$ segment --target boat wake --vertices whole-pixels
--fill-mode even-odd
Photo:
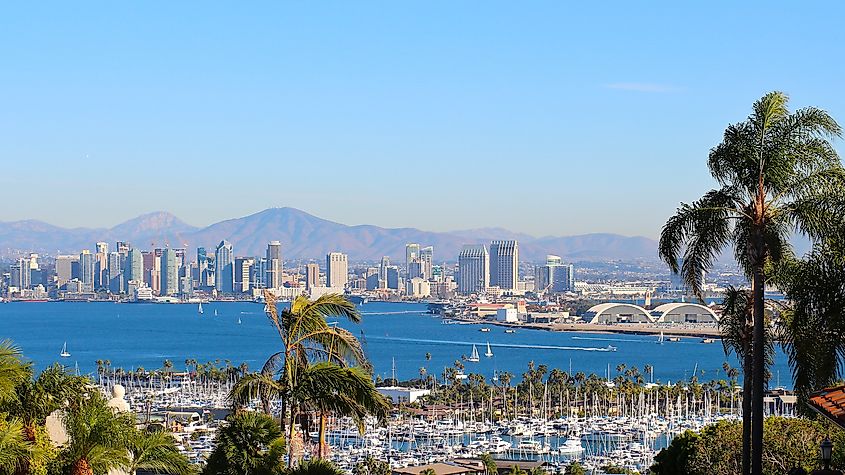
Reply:
[[[616,338],[587,337],[573,336],[572,339],[575,340],[603,341],[614,342],[636,342],[640,343],[645,342],[652,342],[647,340]]]
[[[546,345],[537,345],[509,343],[505,344],[498,344],[490,343],[491,347],[553,350],[570,351],[610,352],[615,351],[612,347],[588,347],[568,346]],[[368,336],[368,340],[377,340],[396,341],[414,343],[423,343],[466,346],[476,344],[481,346],[481,342],[443,340],[405,338],[399,337]]]

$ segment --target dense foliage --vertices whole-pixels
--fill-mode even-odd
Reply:
[[[700,433],[687,432],[675,438],[672,443],[655,457],[655,462],[651,469],[655,475],[733,475],[741,472],[742,426],[737,422],[720,421],[703,429]],[[834,442],[833,467],[845,467],[845,433],[825,422],[796,418],[768,417],[764,423],[763,474],[782,475],[797,467],[810,471],[819,465],[819,443],[829,434]]]

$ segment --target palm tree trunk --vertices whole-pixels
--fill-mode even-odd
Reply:
[[[296,412],[292,406],[291,411],[289,424],[288,431],[288,438],[287,442],[288,450],[288,458],[287,465],[289,469],[293,466],[294,452],[295,441],[294,440],[295,435],[296,419]]]
[[[762,475],[762,463],[764,416],[765,358],[765,336],[764,313],[765,286],[762,265],[762,236],[757,236],[755,246],[760,259],[754,269],[752,282],[753,302],[753,335],[752,352],[753,356],[752,419],[751,437],[752,443],[752,458],[751,471],[752,475]]]
[[[318,458],[323,458],[325,454],[326,442],[326,436],[325,438],[326,430],[326,415],[324,411],[321,411],[319,417],[319,429],[318,452]]]
[[[86,458],[81,458],[75,462],[74,462],[71,468],[71,475],[94,475],[93,470]]]
[[[751,407],[752,395],[752,355],[749,348],[748,348],[742,362],[744,375],[743,380],[742,420],[742,473],[746,475],[750,473],[751,452],[751,431],[752,411]]]

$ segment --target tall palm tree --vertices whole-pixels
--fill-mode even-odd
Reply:
[[[104,397],[97,392],[92,392],[76,406],[71,408],[65,413],[63,421],[69,440],[65,452],[71,464],[70,475],[91,475],[105,473],[112,469],[119,468],[125,469],[130,464],[127,442],[133,427],[132,416],[124,413],[116,413],[108,406]]]
[[[276,399],[282,402],[282,417],[288,416],[290,422],[282,428],[287,431],[290,442],[294,439],[296,419],[302,414],[308,400],[314,408],[314,394],[338,394],[337,388],[342,388],[350,383],[341,379],[330,382],[331,377],[358,375],[340,370],[356,365],[364,369],[369,380],[370,365],[357,338],[351,332],[326,322],[326,317],[341,317],[356,323],[360,321],[360,315],[355,305],[340,294],[327,294],[313,301],[301,296],[294,300],[289,308],[278,312],[274,295],[265,291],[268,318],[282,340],[283,350],[270,356],[259,374],[245,376],[234,386],[230,396],[236,406],[242,405],[255,397],[259,397],[266,412],[269,408],[269,401]],[[345,394],[346,398],[334,398],[336,405],[332,410],[344,413],[357,414],[361,408],[381,408],[373,388],[371,392],[363,391]],[[289,445],[289,463],[293,462],[292,452],[294,443]],[[322,378],[319,385],[314,384],[315,378]]]
[[[751,444],[751,398],[746,396],[751,395],[752,353],[751,349],[753,336],[752,304],[753,298],[750,291],[736,289],[730,285],[725,292],[722,315],[718,323],[726,356],[734,353],[741,362],[743,373],[742,428],[743,433],[742,444],[742,461],[743,473],[748,473],[750,466]]]
[[[131,475],[135,475],[139,469],[156,473],[164,473],[174,475],[190,475],[193,470],[187,458],[177,450],[174,437],[166,432],[158,431],[154,432],[136,429],[132,431],[127,440],[127,448],[129,452],[129,462],[125,471]]]
[[[242,411],[229,416],[227,425],[219,430],[215,447],[211,454],[203,471],[204,475],[269,475],[282,473],[284,468],[285,442],[281,427],[268,415],[256,412]]]
[[[664,226],[659,243],[659,254],[675,274],[679,273],[692,291],[701,296],[702,276],[726,246],[733,245],[734,256],[752,283],[753,348],[764,348],[766,339],[763,318],[766,280],[771,276],[770,268],[791,255],[790,234],[796,230],[815,241],[821,240],[843,222],[832,204],[833,198],[845,188],[845,173],[830,140],[842,134],[840,126],[824,111],[810,106],[790,113],[787,106],[788,97],[780,92],[771,92],[755,102],[750,116],[743,122],[728,126],[721,143],[711,150],[708,163],[711,174],[720,186],[691,204],[682,204]],[[752,398],[752,453],[751,474],[762,474],[763,414],[763,394],[765,387],[765,356],[761,350],[752,354],[752,395],[745,395]]]
[[[842,378],[845,354],[845,250],[845,235],[817,246],[804,260],[788,262],[779,273],[778,285],[785,293],[792,304],[783,312],[784,329],[782,342],[794,375],[795,389],[801,401],[805,403],[810,392],[830,385]]]

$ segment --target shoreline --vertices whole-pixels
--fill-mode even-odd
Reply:
[[[636,323],[611,325],[584,323],[511,323],[483,320],[468,319],[459,317],[449,317],[449,319],[469,324],[490,325],[516,329],[527,329],[554,332],[577,332],[601,334],[653,335],[658,337],[662,332],[665,336],[674,337],[703,338],[721,340],[721,335],[717,327],[689,328]]]

